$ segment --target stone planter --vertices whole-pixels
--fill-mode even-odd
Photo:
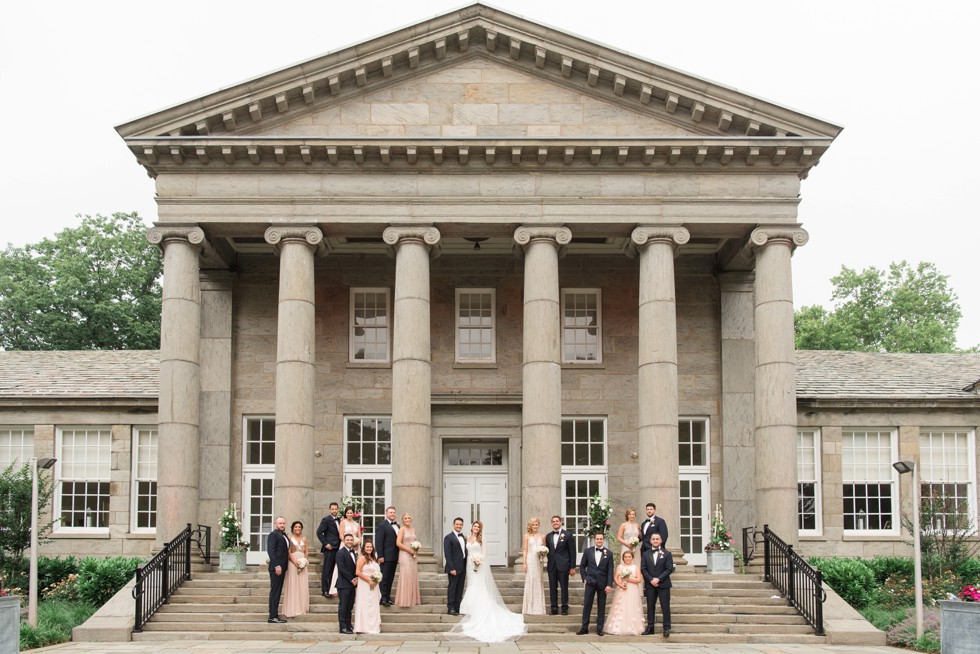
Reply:
[[[734,574],[734,553],[730,551],[718,550],[710,550],[706,552],[707,558],[707,571],[712,574]]]
[[[959,601],[940,601],[941,639],[942,654],[975,654],[980,638],[980,603]]]
[[[19,651],[20,619],[20,596],[5,596],[0,598],[0,654],[15,654]]]
[[[230,551],[219,551],[219,573],[241,573],[246,571],[246,552]]]

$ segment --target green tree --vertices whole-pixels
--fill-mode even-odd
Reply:
[[[932,262],[923,262],[914,267],[905,261],[890,264],[888,272],[871,266],[859,272],[844,266],[840,274],[832,278],[834,288],[832,296],[833,309],[829,310],[819,305],[805,306],[795,313],[796,348],[802,350],[836,350],[929,353],[956,352],[956,332],[962,314],[957,296],[949,286],[947,275],[943,275]]]
[[[31,536],[32,491],[31,464],[18,465],[15,461],[0,472],[0,573],[10,580],[17,582],[22,571],[26,570],[23,561],[23,552],[29,548]],[[38,485],[38,496],[39,516],[49,503],[53,492],[53,484],[44,474],[39,474]],[[39,539],[43,539],[50,530],[51,522],[39,525]]]
[[[83,217],[77,227],[66,228],[50,239],[20,247],[9,245],[0,255],[0,347],[10,350],[130,349],[155,349],[159,347],[162,259],[158,248],[147,242],[144,225],[136,213],[116,213],[109,217],[100,215]]]

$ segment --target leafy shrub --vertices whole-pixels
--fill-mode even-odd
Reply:
[[[923,635],[922,639],[916,639],[916,624],[914,610],[910,609],[903,620],[893,625],[886,633],[886,642],[890,645],[915,648],[921,651],[934,652],[940,652],[940,614],[938,609],[925,609],[923,615]]]
[[[63,581],[71,575],[77,575],[79,564],[78,560],[74,557],[70,556],[63,558],[41,556],[38,560],[38,588],[43,591],[55,584]]]
[[[965,559],[956,569],[956,574],[966,583],[976,585],[980,585],[980,558],[974,558]]]
[[[137,558],[116,557],[101,559],[88,557],[80,561],[78,579],[78,593],[81,600],[100,606],[106,602],[117,592],[134,576],[137,566],[141,563],[141,559]]]
[[[94,604],[77,602],[45,601],[38,604],[38,628],[33,628],[25,621],[20,624],[20,649],[25,650],[65,642],[71,639],[71,632],[74,627],[81,624],[94,614],[98,607]]]
[[[857,609],[863,608],[875,599],[875,577],[868,565],[863,560],[855,558],[832,558],[818,559],[811,559],[811,564],[819,568],[823,574],[823,580],[850,605]]]
[[[74,602],[79,600],[78,579],[78,574],[71,574],[64,579],[54,583],[43,590],[43,599],[47,601],[57,601]]]
[[[910,557],[891,557],[877,556],[870,560],[866,561],[866,563],[873,573],[878,584],[884,584],[889,578],[897,575],[909,578],[914,577],[914,560]]]
[[[878,600],[882,606],[893,608],[914,606],[914,574],[906,575],[895,575],[888,578],[881,590]],[[950,593],[956,594],[962,586],[960,579],[953,573],[948,571],[932,579],[926,578],[922,579],[923,600],[926,605],[934,604],[940,600],[946,599]]]

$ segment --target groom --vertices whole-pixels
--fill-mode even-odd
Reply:
[[[576,548],[574,536],[568,533],[562,526],[562,520],[560,516],[554,515],[551,520],[553,531],[547,535],[545,539],[548,550],[547,567],[550,591],[550,609],[551,615],[558,615],[558,587],[561,586],[561,615],[568,615],[568,586],[569,576],[575,573]]]
[[[382,579],[380,583],[381,606],[392,606],[391,590],[395,576],[398,559],[397,537],[399,528],[396,519],[396,510],[394,506],[388,506],[386,510],[385,519],[379,522],[375,534],[375,550],[378,562],[381,567]]]
[[[604,547],[604,534],[599,533],[594,536],[595,545],[586,548],[581,561],[581,574],[585,587],[582,621],[582,626],[577,635],[588,635],[590,618],[594,599],[598,596],[597,619],[597,635],[603,636],[606,598],[611,591],[613,583],[613,570],[614,566],[612,552]]]
[[[453,520],[453,531],[445,536],[443,548],[445,559],[445,571],[448,576],[448,591],[447,595],[448,615],[458,616],[465,583],[466,571],[466,540],[462,533],[463,520],[460,516]]]

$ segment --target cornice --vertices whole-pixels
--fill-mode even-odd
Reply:
[[[181,137],[126,138],[130,150],[154,177],[163,172],[225,172],[233,168],[235,172],[322,169],[329,171],[360,170],[416,171],[426,169],[468,168],[529,169],[584,169],[695,170],[713,167],[728,169],[750,167],[754,171],[770,169],[805,177],[831,143],[830,138],[758,137],[565,138],[561,137],[527,138],[336,137]]]
[[[275,118],[286,118],[343,101],[382,85],[400,81],[477,53],[528,73],[641,112],[647,112],[699,132],[736,136],[823,136],[832,140],[841,131],[840,127],[732,89],[486,6],[476,4],[347,48],[281,70],[118,126],[117,131],[125,138],[156,135],[202,136],[241,133],[256,129]]]

